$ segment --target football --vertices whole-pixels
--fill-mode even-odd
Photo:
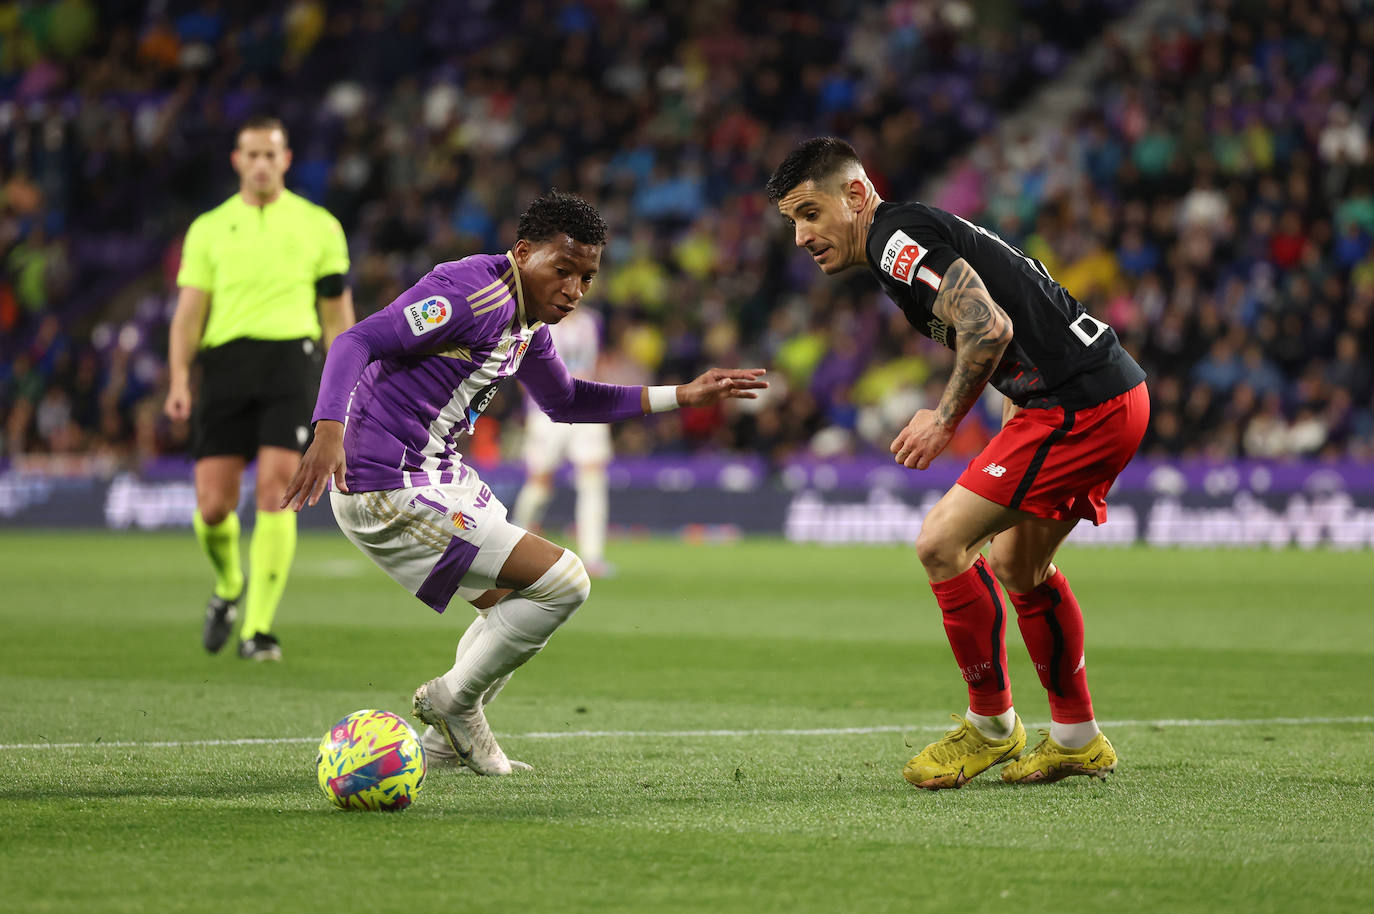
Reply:
[[[337,807],[348,810],[400,810],[410,805],[421,790],[427,768],[423,749],[413,729],[398,715],[382,710],[368,709],[353,712],[335,723],[324,736],[320,744],[316,761],[318,783],[325,796]]]

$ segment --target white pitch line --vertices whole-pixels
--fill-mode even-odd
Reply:
[[[916,732],[942,732],[950,728],[946,725],[883,725],[879,726],[841,728],[665,730],[623,730],[541,731],[502,735],[503,739],[633,738],[725,738],[771,736],[834,736]],[[1180,728],[1374,724],[1374,716],[1347,717],[1282,717],[1247,719],[1172,719],[1101,721],[1104,729],[1137,727]],[[173,748],[316,743],[318,737],[282,737],[172,741],[102,741],[88,742],[0,744],[0,750],[109,748]],[[1049,728],[1049,723],[1031,722],[1028,727]]]
[[[845,728],[779,729],[751,729],[745,730],[725,729],[670,731],[600,731],[530,732],[511,738],[552,739],[576,737],[679,737],[821,736],[914,732],[944,732],[950,729],[949,724],[935,725],[891,725]],[[1319,717],[1301,718],[1128,720],[1099,722],[1104,729],[1135,727],[1232,727],[1264,725],[1374,724],[1374,716],[1355,717]],[[1028,728],[1049,729],[1050,722],[1025,722]]]

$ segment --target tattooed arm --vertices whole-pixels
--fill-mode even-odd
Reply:
[[[956,330],[957,353],[954,369],[936,412],[938,421],[953,429],[974,405],[1012,338],[1012,324],[1009,317],[992,299],[981,279],[966,261],[958,259],[947,269],[933,306],[934,315]]]
[[[1013,330],[1010,318],[992,299],[978,275],[963,258],[954,261],[946,271],[933,306],[934,316],[956,330],[956,362],[948,384],[935,410],[920,410],[893,442],[890,449],[898,463],[911,468],[926,469],[948,443],[957,425],[972,407],[995,370],[1012,338]]]

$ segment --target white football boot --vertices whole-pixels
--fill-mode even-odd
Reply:
[[[427,757],[436,762],[451,762],[463,765],[482,775],[503,776],[511,773],[513,766],[495,739],[481,707],[467,710],[456,707],[449,690],[440,676],[419,687],[414,696],[413,715],[430,726],[422,738]]]
[[[471,771],[461,762],[443,734],[433,726],[427,726],[423,732],[421,740],[428,763],[455,768],[460,771]],[[512,674],[507,674],[496,681],[483,695],[483,707],[490,703],[508,682]],[[533,766],[522,761],[507,758],[513,771],[526,771],[533,770]]]

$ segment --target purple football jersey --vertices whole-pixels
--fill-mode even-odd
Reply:
[[[439,484],[457,480],[468,473],[455,449],[455,435],[470,431],[504,380],[516,375],[544,411],[562,422],[606,422],[642,415],[640,387],[599,384],[572,378],[553,347],[547,325],[527,320],[519,272],[513,256],[478,255],[439,265],[385,308],[339,335],[328,353],[314,418],[345,422],[346,483],[353,493]]]

